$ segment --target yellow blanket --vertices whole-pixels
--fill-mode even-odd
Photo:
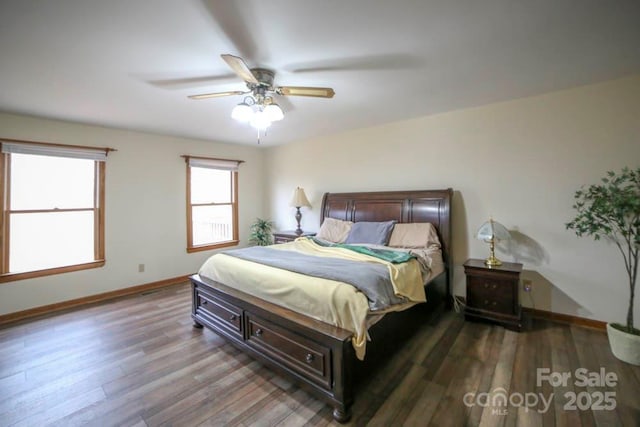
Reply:
[[[280,269],[222,254],[215,254],[204,263],[199,272],[201,276],[214,280],[270,302],[355,333],[352,341],[357,357],[363,359],[366,351],[367,329],[367,317],[370,313],[367,299],[364,294],[351,285],[341,282],[309,276]],[[276,250],[292,250],[321,257],[336,257],[368,262],[381,263],[387,265],[391,274],[392,282],[397,295],[406,297],[411,303],[394,307],[386,311],[403,310],[416,303],[425,301],[424,286],[419,264],[416,260],[394,265],[374,257],[354,252],[347,249],[322,247],[305,238],[272,247]]]
[[[372,256],[356,252],[345,248],[321,246],[317,244],[310,238],[299,238],[294,241],[284,245],[278,245],[272,246],[273,249],[288,250],[292,250],[309,255],[325,257],[330,257],[346,259],[356,261],[369,262],[382,264],[387,266],[394,289],[396,295],[405,297],[414,302],[425,302],[425,294],[422,275],[419,263],[415,261],[398,264],[394,264]]]

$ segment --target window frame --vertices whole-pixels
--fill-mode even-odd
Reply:
[[[15,281],[101,267],[105,265],[105,185],[106,161],[94,160],[94,198],[93,208],[51,209],[20,210],[12,211],[10,203],[11,179],[11,153],[0,152],[0,202],[2,206],[2,212],[0,216],[0,247],[2,251],[2,257],[0,257],[0,283]],[[12,213],[47,212],[70,212],[73,211],[94,211],[94,261],[76,264],[22,272],[9,272],[10,252],[10,217]],[[107,154],[115,149],[28,141],[2,138],[0,143],[17,143],[22,145],[45,148],[52,151],[79,150],[101,152]]]
[[[238,214],[239,209],[238,198],[238,165],[244,162],[240,160],[235,160],[195,156],[184,155],[186,166],[186,205],[187,239],[187,253],[191,253],[222,248],[227,247],[239,245],[239,237]],[[197,203],[193,204],[191,201],[191,167],[204,167],[202,166],[191,166],[192,159],[202,163],[226,163],[230,165],[235,163],[235,169],[231,170],[221,167],[209,166],[213,169],[228,170],[231,176],[231,203]],[[193,245],[193,206],[226,206],[230,204],[232,211],[232,239],[227,241],[197,245]]]

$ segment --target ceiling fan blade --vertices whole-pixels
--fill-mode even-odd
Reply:
[[[219,82],[230,83],[237,81],[237,74],[228,73],[223,75],[201,74],[203,75],[179,77],[173,76],[165,78],[158,78],[150,80],[145,80],[151,85],[166,89],[174,89],[178,90],[185,89],[192,89],[208,85]]]
[[[222,54],[221,56],[233,71],[240,77],[245,81],[251,83],[258,84],[259,82],[242,58],[233,55],[227,54]]]
[[[299,73],[310,73],[340,71],[374,71],[397,70],[413,69],[418,68],[424,65],[423,61],[415,56],[406,54],[394,53],[390,54],[371,55],[361,56],[355,56],[300,63],[295,63],[287,65],[283,69],[290,72]]]
[[[231,1],[202,0],[199,2],[203,4],[215,25],[222,31],[233,47],[235,52],[242,57],[256,59],[260,58],[260,54],[257,42],[253,37],[256,35],[255,28],[252,24],[253,13],[250,10],[248,16],[244,2]]]
[[[306,96],[311,97],[332,98],[335,93],[332,88],[314,87],[301,87],[287,86],[277,87],[277,93],[281,95],[290,96]]]
[[[238,91],[228,91],[224,92],[220,92],[204,94],[192,95],[188,96],[188,98],[193,99],[204,99],[220,97],[237,95],[241,95],[246,93],[248,92]]]

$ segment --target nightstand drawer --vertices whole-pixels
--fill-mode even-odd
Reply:
[[[514,294],[513,280],[500,280],[474,276],[467,278],[467,303],[470,307],[493,311],[508,314],[516,314],[515,305],[517,299]]]
[[[466,279],[466,297],[465,318],[472,319],[483,319],[498,322],[517,330],[521,329],[521,312],[519,300],[519,280],[522,264],[505,262],[498,266],[487,266],[482,259],[470,259],[464,264]]]
[[[294,238],[287,237],[275,235],[274,238],[274,243],[277,244],[285,243],[290,242],[294,240]]]

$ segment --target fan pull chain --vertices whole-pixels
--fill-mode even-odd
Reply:
[[[261,141],[260,129],[257,129],[257,143],[258,145],[262,142]],[[264,129],[263,137],[266,137],[267,135],[267,129]]]

